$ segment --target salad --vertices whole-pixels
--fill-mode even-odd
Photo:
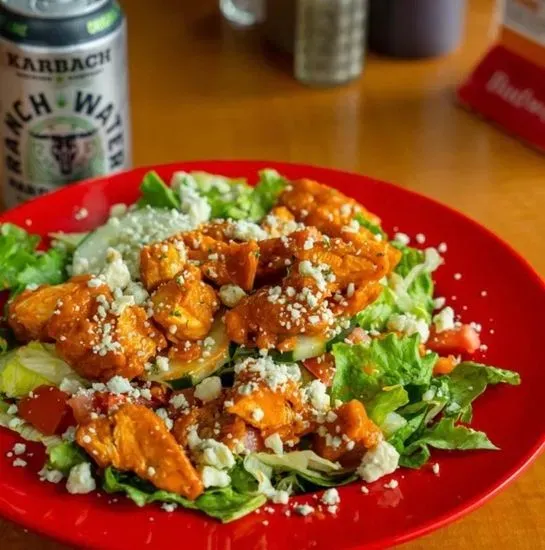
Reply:
[[[413,248],[407,235],[397,233],[390,240],[376,215],[332,187],[310,180],[289,181],[273,170],[263,170],[254,188],[244,180],[197,172],[175,172],[169,186],[153,171],[144,176],[137,204],[113,206],[105,224],[86,234],[53,233],[49,250],[38,250],[40,238],[13,224],[0,224],[0,290],[6,293],[5,317],[0,327],[0,425],[45,446],[46,460],[38,474],[43,481],[63,484],[69,494],[84,494],[99,490],[124,494],[139,506],[158,502],[169,513],[178,507],[196,510],[228,523],[272,502],[283,505],[285,514],[336,513],[341,504],[337,487],[358,481],[363,489],[400,468],[426,468],[439,475],[439,464],[430,462],[432,450],[497,450],[485,433],[470,428],[473,401],[492,384],[520,384],[519,374],[470,360],[481,347],[478,324],[461,324],[454,310],[434,294],[433,273],[441,266],[446,246]],[[26,467],[27,444],[19,441],[5,458],[15,467]],[[299,505],[293,495],[324,488],[314,505]],[[75,215],[82,219],[89,213],[83,208]],[[385,487],[398,485],[393,477]]]

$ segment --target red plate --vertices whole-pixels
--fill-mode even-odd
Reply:
[[[435,452],[432,458],[440,463],[440,474],[436,477],[430,467],[417,471],[402,470],[392,477],[400,481],[396,490],[383,487],[390,477],[373,484],[369,495],[361,494],[359,483],[342,489],[338,516],[285,517],[282,506],[276,506],[273,514],[261,512],[224,526],[203,516],[183,511],[167,513],[154,506],[139,509],[121,497],[114,503],[109,495],[69,496],[62,487],[39,482],[35,472],[43,463],[38,451],[27,468],[13,468],[6,456],[17,438],[5,430],[0,430],[0,513],[28,527],[67,542],[97,548],[169,548],[175,539],[195,548],[280,550],[285,548],[314,549],[374,548],[394,545],[436,529],[479,506],[517,476],[538,454],[545,444],[545,424],[542,369],[545,362],[545,347],[542,342],[542,316],[545,309],[545,284],[522,258],[487,230],[452,209],[401,188],[356,175],[313,167],[275,163],[226,161],[188,163],[158,167],[158,172],[167,179],[174,170],[200,170],[255,179],[257,170],[272,166],[291,179],[309,177],[336,187],[360,201],[383,218],[385,230],[392,232],[395,226],[410,235],[425,234],[427,246],[447,242],[446,264],[437,274],[438,290],[462,315],[464,321],[475,321],[483,325],[482,340],[490,348],[479,360],[520,372],[523,385],[493,387],[475,405],[474,428],[485,430],[502,451]],[[11,221],[43,235],[52,230],[79,231],[89,230],[104,220],[112,203],[133,202],[138,197],[138,186],[146,169],[139,170],[73,186],[24,205],[0,217],[0,221]],[[85,220],[76,221],[73,215],[83,206],[90,211]],[[297,502],[314,502],[311,497],[298,497]]]

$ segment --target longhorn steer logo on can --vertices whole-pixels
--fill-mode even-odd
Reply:
[[[61,185],[90,177],[104,169],[104,157],[98,133],[98,128],[89,127],[89,123],[71,116],[72,120],[70,124],[53,122],[39,124],[29,132],[29,141],[27,165],[30,174],[38,180],[48,181],[56,185]]]

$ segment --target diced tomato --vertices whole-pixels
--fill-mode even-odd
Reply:
[[[450,374],[454,369],[456,367],[457,363],[455,356],[451,355],[447,357],[440,357],[435,364],[433,368],[433,374],[437,376],[442,375]]]
[[[94,400],[92,396],[83,395],[83,394],[81,395],[77,395],[69,399],[68,404],[71,408],[75,419],[77,424],[84,424],[88,423],[91,419],[91,413],[94,412]]]
[[[105,392],[97,392],[92,395],[84,395],[86,394],[77,395],[69,399],[68,404],[71,408],[75,419],[78,424],[86,424],[92,420],[91,413],[106,414],[113,410],[126,401],[126,396],[113,394]]]
[[[18,405],[18,410],[20,417],[24,419],[42,433],[46,435],[62,434],[74,421],[71,409],[68,405],[69,395],[53,386],[42,385],[38,387],[26,397],[21,400]]]
[[[331,385],[335,371],[335,361],[332,354],[327,353],[322,356],[308,359],[306,359],[303,363],[306,369],[327,386]]]
[[[426,344],[427,348],[443,355],[464,353],[471,354],[475,353],[480,348],[480,337],[476,330],[469,325],[463,325],[458,328],[437,333],[432,330],[429,340]]]
[[[350,334],[346,339],[353,344],[357,344],[362,343],[369,342],[372,338],[361,328],[356,326]]]

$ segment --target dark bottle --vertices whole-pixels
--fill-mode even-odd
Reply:
[[[378,53],[396,57],[409,58],[420,58],[438,56],[453,51],[460,43],[464,28],[466,0],[371,0],[369,18],[369,48]]]

